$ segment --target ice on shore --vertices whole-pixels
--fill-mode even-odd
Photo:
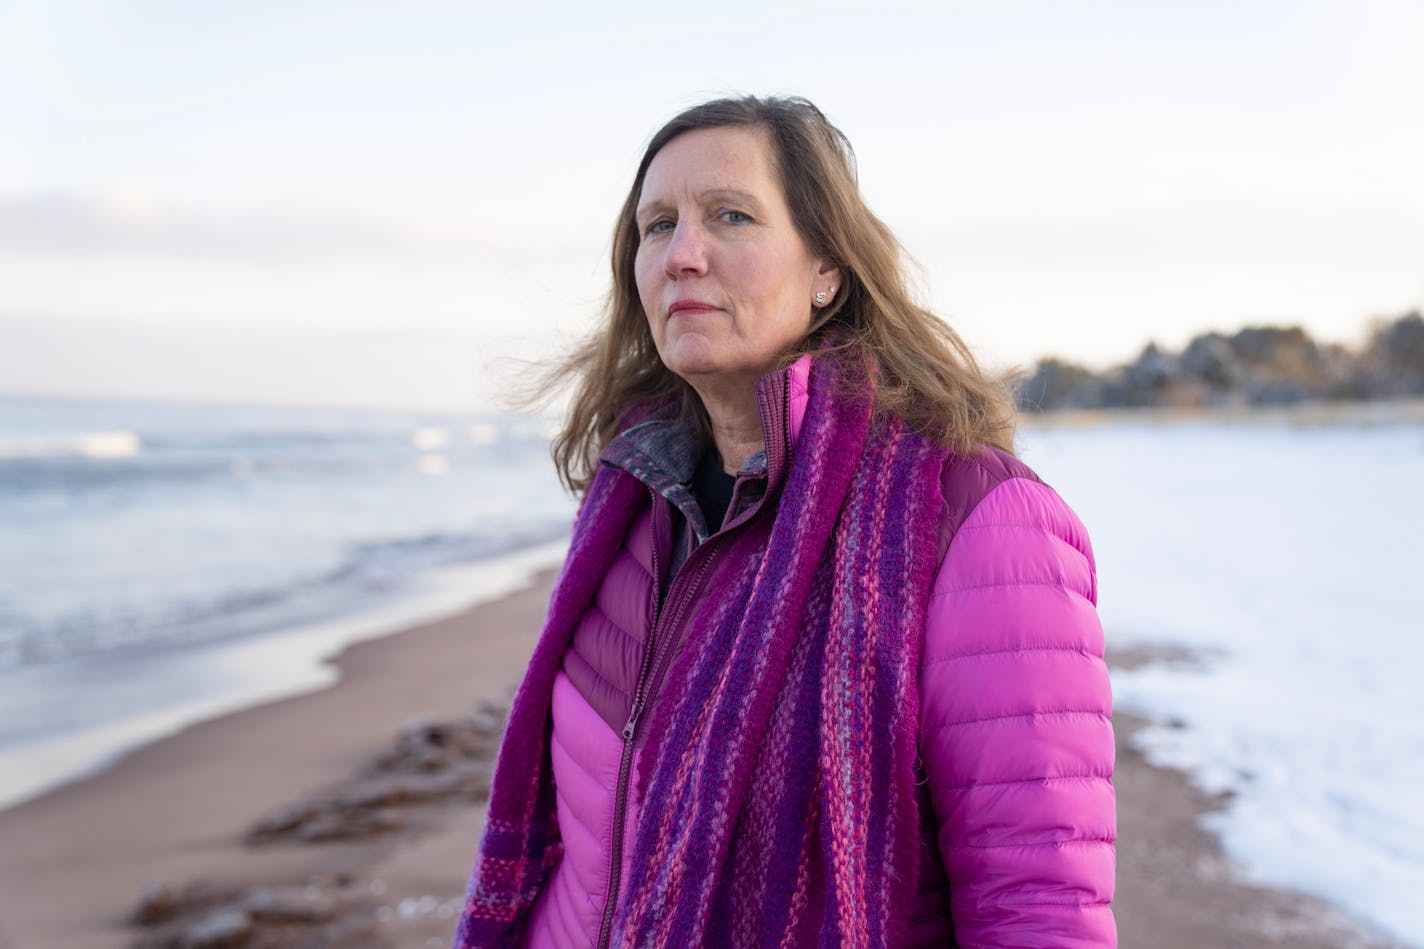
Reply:
[[[1231,791],[1224,809],[1210,819],[1230,854],[1253,880],[1317,894],[1417,945],[1424,945],[1424,919],[1417,911],[1417,894],[1424,891],[1424,687],[1424,617],[1419,571],[1424,564],[1424,430],[1416,425],[1296,429],[1281,425],[1217,426],[1199,421],[1152,427],[1119,422],[1099,427],[1029,429],[1021,440],[1026,460],[1069,501],[1087,524],[1098,558],[1102,615],[1111,652],[1114,647],[1168,645],[1197,652],[1197,662],[1160,662],[1113,672],[1116,703],[1165,723],[1142,732],[1141,741],[1152,762],[1187,770],[1206,791]]]

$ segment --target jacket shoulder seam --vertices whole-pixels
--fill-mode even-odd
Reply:
[[[987,584],[979,584],[936,591],[931,596],[931,602],[950,595],[982,590],[990,590],[1014,587],[1045,587],[1062,590],[1091,602],[1090,598],[1084,593],[1058,581],[1008,581],[1003,583]]]
[[[950,844],[948,850],[990,850],[1008,848],[1052,847],[1115,844],[1115,838],[1099,837],[1080,837],[1061,840],[1039,841],[1010,842],[991,844]],[[1056,904],[1048,903],[1044,905],[1080,905],[1075,903]]]
[[[1057,717],[1090,717],[1110,720],[1110,715],[1100,708],[1089,709],[1038,710],[1034,711],[1007,713],[971,719],[961,719],[932,723],[923,727],[926,732],[1006,720]]]
[[[1033,784],[1060,781],[1082,781],[1086,782],[1111,781],[1111,774],[1091,773],[1084,774],[1048,775],[998,781],[981,781],[968,784],[955,785],[944,787],[942,791],[949,792],[965,791],[983,787],[1000,787],[1021,784]]]
[[[1006,655],[1045,654],[1060,654],[1065,653],[1085,658],[1097,662],[1102,661],[1103,657],[1098,653],[1080,643],[1072,645],[1024,647],[1012,647],[961,653],[949,653],[926,658],[923,664],[925,668],[953,661],[970,660]]]

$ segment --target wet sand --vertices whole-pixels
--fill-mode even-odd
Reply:
[[[376,828],[312,842],[295,832],[258,845],[248,839],[255,824],[300,802],[347,802],[368,798],[376,759],[392,750],[412,721],[465,722],[480,702],[506,707],[535,639],[553,577],[546,572],[527,589],[444,620],[352,646],[335,659],[341,680],[329,689],[215,718],[131,754],[106,771],[0,813],[0,949],[119,949],[193,933],[191,921],[233,907],[258,925],[227,944],[257,947],[308,946],[448,947],[484,812],[477,795],[424,796],[422,791],[385,794],[379,807],[356,815],[376,815]],[[1385,949],[1396,945],[1316,900],[1242,883],[1199,818],[1222,803],[1199,792],[1179,773],[1150,766],[1129,744],[1142,719],[1118,714],[1119,871],[1116,910],[1123,947],[1292,947],[1307,949]],[[145,891],[164,883],[177,905],[160,896],[147,903],[152,916],[178,913],[176,921],[143,928],[129,922]],[[196,909],[184,923],[183,901]]]

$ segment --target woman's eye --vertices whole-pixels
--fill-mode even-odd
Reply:
[[[649,223],[645,229],[645,233],[650,235],[670,231],[673,227],[673,222],[667,219],[658,219]]]
[[[743,212],[735,210],[727,209],[722,212],[722,217],[729,223],[738,224],[750,222],[752,220],[750,216]]]

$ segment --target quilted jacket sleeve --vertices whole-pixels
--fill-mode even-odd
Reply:
[[[1096,603],[1095,567],[1086,531],[1075,515],[1049,487],[1019,476],[995,485],[965,518],[947,549],[932,591],[921,671],[921,741],[950,893],[955,934],[961,947],[1116,947],[1116,931],[1110,905],[1114,884],[1115,799],[1111,779],[1114,753],[1110,690]]]

